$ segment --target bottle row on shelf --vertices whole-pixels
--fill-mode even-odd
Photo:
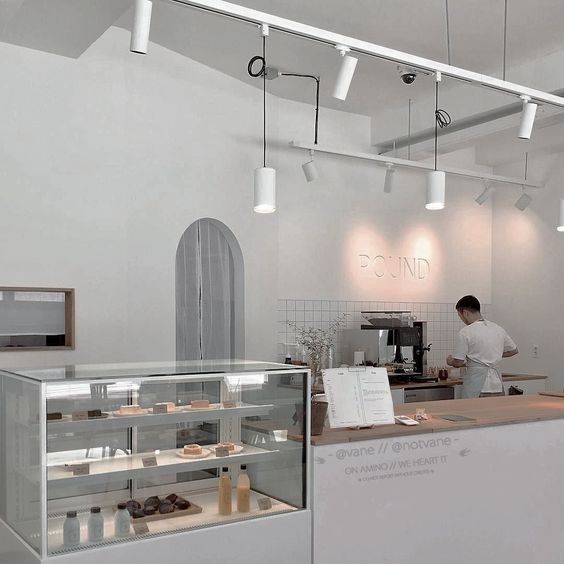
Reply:
[[[132,524],[135,532],[139,532],[138,524],[175,517],[200,513],[203,511],[202,507],[183,497],[174,493],[162,498],[154,495],[143,500],[131,500],[119,502],[115,508],[113,515],[113,526],[109,529],[111,538],[118,539],[130,536]],[[76,510],[68,510],[63,525],[63,548],[68,549],[76,548],[85,540],[89,543],[101,543],[108,535],[108,527],[100,506],[90,508],[86,525],[87,539],[81,539],[81,523]],[[223,467],[219,478],[217,504],[217,511],[219,515],[230,516],[233,510],[233,488],[228,467]],[[241,513],[250,513],[251,486],[246,465],[241,465],[236,484],[236,512]],[[260,509],[270,509],[269,498],[258,499]]]

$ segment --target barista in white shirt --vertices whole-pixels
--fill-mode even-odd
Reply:
[[[460,299],[456,305],[457,312],[461,320],[465,323],[465,327],[460,330],[453,354],[448,356],[446,361],[448,365],[457,368],[465,366],[466,370],[463,377],[462,398],[499,396],[504,394],[501,373],[498,366],[502,358],[514,356],[519,352],[514,342],[504,329],[496,324],[483,318],[480,311],[480,302],[476,297],[468,295]]]

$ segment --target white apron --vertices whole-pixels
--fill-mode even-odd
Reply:
[[[466,366],[466,370],[464,374],[461,398],[478,398],[485,384],[486,379],[490,373],[495,373],[500,381],[503,391],[503,383],[500,371],[497,366],[475,360],[467,359]]]

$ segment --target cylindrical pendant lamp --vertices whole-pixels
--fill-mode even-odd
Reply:
[[[257,213],[272,213],[276,211],[276,170],[269,167],[261,167],[254,170],[254,211]]]
[[[521,211],[525,211],[532,201],[532,197],[527,193],[525,192],[524,191],[515,203],[514,206]]]
[[[387,163],[386,168],[386,170],[384,182],[384,193],[390,193],[392,192],[393,184],[393,178],[395,171],[394,167],[391,163]]]
[[[519,139],[530,139],[531,137],[533,127],[538,104],[532,103],[528,97],[523,97],[523,105],[520,124],[518,135]]]
[[[149,36],[150,32],[152,8],[152,0],[135,0],[135,5],[134,18],[131,36],[130,49],[131,52],[142,54],[146,54],[148,49]]]
[[[350,87],[358,60],[357,58],[345,54],[351,51],[349,48],[341,45],[337,45],[336,48],[342,56],[341,64],[333,92],[333,97],[344,101],[347,97],[348,91]]]
[[[445,172],[443,171],[433,170],[428,173],[427,184],[427,199],[425,207],[428,210],[442,210],[445,206]]]
[[[560,199],[560,213],[559,222],[557,227],[557,231],[562,232],[564,232],[564,199]]]
[[[302,165],[302,168],[307,181],[307,182],[311,182],[317,179],[319,175],[316,165],[314,161],[314,151],[310,149],[310,160]]]

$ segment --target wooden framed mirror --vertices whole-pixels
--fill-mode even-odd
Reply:
[[[74,289],[62,288],[8,287],[0,287],[0,351],[38,351],[74,349]]]

